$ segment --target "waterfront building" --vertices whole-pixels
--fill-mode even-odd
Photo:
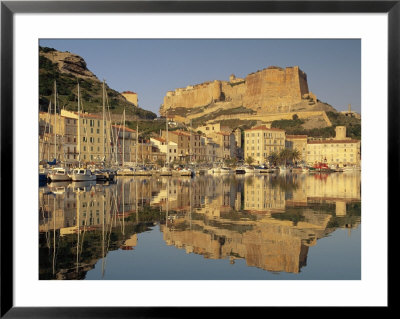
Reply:
[[[67,166],[71,166],[78,163],[77,138],[77,120],[70,117],[57,114],[57,115],[41,112],[39,114],[39,161],[51,161],[55,159],[62,162]]]
[[[300,156],[300,161],[302,162],[306,162],[307,160],[307,135],[286,135],[285,142],[285,147],[289,149],[296,150],[299,152]]]
[[[234,158],[236,153],[236,146],[235,137],[234,133],[230,132],[222,132],[222,131],[214,134],[213,140],[220,146],[219,159],[222,160]]]
[[[67,124],[74,124],[74,130],[78,131],[78,125],[77,121],[80,117],[79,131],[80,129],[80,136],[79,140],[76,132],[76,151],[77,155],[74,154],[78,161],[82,163],[98,163],[104,161],[104,158],[110,155],[110,151],[108,146],[111,142],[106,142],[111,140],[110,131],[106,126],[102,124],[102,118],[99,116],[85,112],[80,114],[78,118],[78,113],[64,110],[61,110],[61,116],[63,116],[67,119]],[[104,134],[101,130],[105,130]],[[103,141],[103,136],[105,140]]]
[[[159,152],[165,154],[164,158],[168,161],[168,163],[176,162],[179,160],[178,151],[178,144],[172,141],[168,141],[168,148],[167,146],[167,142],[165,138],[159,137],[154,137],[150,138],[151,145],[152,144],[159,149]],[[167,152],[167,148],[168,150],[168,155]]]
[[[280,129],[274,128],[269,128],[263,125],[255,127],[245,130],[244,155],[245,160],[249,157],[253,158],[254,162],[253,163],[259,164],[263,164],[268,162],[268,157],[272,152],[278,153],[285,148],[285,131]]]
[[[240,149],[241,147],[241,130],[238,128],[234,130],[226,126],[223,126],[219,123],[214,123],[201,126],[196,128],[196,130],[202,132],[205,136],[213,139],[215,143],[220,144],[220,152],[218,156],[220,160],[233,158],[241,155]]]
[[[202,137],[205,139],[205,143],[206,151],[205,149],[206,154],[205,159],[208,163],[214,163],[218,160],[220,152],[220,145],[214,142],[212,138],[206,137]]]
[[[361,140],[356,140],[346,137],[346,127],[342,126],[336,126],[336,134],[335,138],[317,140],[319,139],[309,140],[307,144],[307,163],[310,165],[320,162],[339,167],[354,166],[360,166],[361,158]]]
[[[112,135],[115,141],[115,144],[111,142],[112,155],[113,161],[115,161],[122,165],[123,164],[131,162],[135,160],[136,144],[136,131],[122,125],[112,125]]]
[[[205,158],[206,149],[204,139],[201,139],[201,135],[197,133],[190,132],[179,130],[173,131],[168,131],[168,141],[171,141],[177,144],[177,148],[178,156],[179,161],[186,162],[203,161]],[[166,139],[166,131],[162,131],[162,138]]]

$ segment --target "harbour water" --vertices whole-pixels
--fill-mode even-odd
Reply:
[[[208,175],[191,177],[145,176],[117,177],[115,183],[78,182],[61,182],[48,184],[39,188],[39,279],[136,280],[251,280],[357,280],[361,279],[361,172],[333,173],[316,173],[248,175]]]

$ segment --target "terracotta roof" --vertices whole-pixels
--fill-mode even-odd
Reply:
[[[80,113],[79,116],[82,118],[87,118],[102,119],[102,117],[92,114],[88,113]],[[76,115],[78,115],[78,113],[79,112],[70,112]],[[63,115],[63,116],[71,118],[67,115]]]
[[[276,128],[268,128],[265,126],[257,126],[259,127],[254,127],[246,130],[244,131],[260,130],[275,131],[279,131],[284,132],[284,130]]]
[[[129,132],[136,132],[136,131],[127,127],[125,127],[121,125],[112,125],[112,127],[123,130]]]
[[[122,92],[122,94],[137,94],[137,93],[130,91],[126,91]]]
[[[161,137],[152,137],[152,139],[157,140],[161,142],[166,142],[166,139],[165,139]]]
[[[177,135],[190,136],[190,133],[185,131],[171,131],[168,133],[172,133]]]
[[[227,133],[229,132],[219,132],[215,133],[218,134],[226,136],[230,136],[231,134],[231,132]]]
[[[308,144],[325,144],[342,143],[355,143],[362,142],[359,140],[355,140],[351,139],[347,140],[338,140],[330,139],[328,140],[316,140],[308,141]]]

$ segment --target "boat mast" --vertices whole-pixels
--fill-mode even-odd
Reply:
[[[78,146],[78,163],[80,168],[80,160],[81,148],[80,131],[80,94],[79,81],[78,84]]]
[[[55,142],[54,149],[54,153],[56,161],[57,163],[57,129],[56,131],[57,121],[56,106],[57,101],[56,100],[57,96],[56,89],[56,81],[54,81],[54,114],[55,118],[54,123],[54,138]]]
[[[50,161],[50,136],[47,136],[46,140],[47,142],[47,160]],[[50,117],[51,111],[51,101],[50,99],[50,104],[48,110],[48,120],[49,128],[49,132],[50,134],[51,124],[51,115]],[[46,134],[46,126],[45,128],[44,137]]]
[[[103,151],[102,153],[103,157],[103,161],[105,164],[105,135],[104,137],[105,131],[105,82],[103,79],[103,119],[102,124],[103,122],[102,129],[102,143]]]
[[[165,164],[166,162],[166,167],[169,167],[169,152],[168,154],[169,149],[168,134],[168,115],[166,110],[166,160]]]
[[[124,156],[125,143],[124,140],[125,142],[125,108],[124,106],[123,117],[123,143],[122,158],[122,166],[124,166],[124,158],[125,154]]]
[[[192,133],[192,119],[190,119],[190,145],[189,143],[190,149],[189,151],[190,155],[190,162],[193,162],[192,145],[193,141],[192,143],[193,138]]]
[[[137,167],[138,155],[138,136],[139,132],[138,127],[138,117],[137,119],[136,134],[136,145],[135,160],[135,167]]]

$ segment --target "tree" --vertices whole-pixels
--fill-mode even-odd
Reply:
[[[290,150],[286,148],[282,148],[278,155],[278,162],[286,166],[287,162],[290,160],[291,154],[291,150]]]
[[[269,162],[270,165],[275,165],[273,166],[277,165],[279,159],[279,155],[275,152],[273,152],[269,154],[267,158]]]
[[[290,159],[292,163],[295,162],[296,162],[301,159],[301,155],[299,151],[296,149],[292,149],[290,155]]]
[[[254,161],[254,159],[250,156],[246,158],[245,162],[249,165],[251,165]]]

